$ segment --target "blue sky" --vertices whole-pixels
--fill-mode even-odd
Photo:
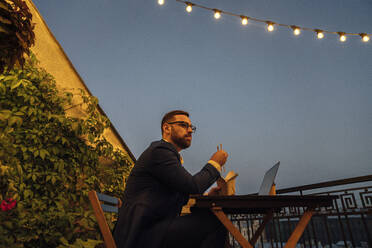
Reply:
[[[372,41],[364,43],[357,37],[349,37],[345,43],[341,43],[336,35],[327,35],[323,40],[317,40],[312,32],[303,31],[300,36],[294,36],[290,30],[278,27],[274,32],[268,33],[263,24],[251,23],[246,26],[240,25],[238,18],[223,15],[218,21],[214,19],[211,12],[196,8],[190,13],[185,12],[185,6],[173,0],[165,0],[165,5],[159,6],[155,0],[63,0],[33,1],[92,93],[98,97],[101,106],[136,157],[153,141],[160,138],[160,122],[163,114],[174,109],[182,109],[190,112],[192,122],[197,127],[192,146],[183,152],[186,168],[193,173],[199,170],[210,157],[220,142],[230,155],[226,167],[238,172],[237,193],[242,194],[257,192],[264,173],[279,159],[281,163],[276,182],[279,188],[372,174]],[[372,1],[360,0],[233,0],[194,0],[199,4],[253,17],[306,27],[353,33],[372,33]]]

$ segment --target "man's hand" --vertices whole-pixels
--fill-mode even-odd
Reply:
[[[210,159],[211,160],[212,160],[220,164],[221,166],[222,167],[226,162],[228,155],[223,149],[222,151],[222,146],[221,144],[219,148],[217,145],[217,152],[214,153]]]
[[[219,194],[221,190],[221,188],[217,186],[212,188],[211,188],[209,192],[206,194],[209,196],[214,196],[219,195]]]

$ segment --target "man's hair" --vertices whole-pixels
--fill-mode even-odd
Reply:
[[[185,111],[181,110],[175,110],[171,111],[165,114],[162,119],[161,126],[161,131],[163,135],[163,130],[162,128],[164,124],[165,123],[170,122],[176,114],[177,115],[184,115],[188,117],[189,117],[189,113]]]

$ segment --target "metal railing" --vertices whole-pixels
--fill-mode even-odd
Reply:
[[[316,209],[315,213],[298,243],[297,247],[324,248],[340,248],[344,247],[351,248],[372,248],[372,175],[357,177],[289,188],[277,190],[277,194],[304,195],[336,195],[339,199],[333,200],[333,207]],[[273,220],[267,225],[256,246],[261,248],[283,248],[291,233],[304,211],[302,208],[292,207],[294,208],[285,208],[279,213],[275,214]],[[243,215],[231,215],[230,218],[237,226],[245,237],[249,240],[262,221],[264,215],[255,215],[245,214]],[[240,247],[237,242],[230,237],[230,243],[232,247]]]

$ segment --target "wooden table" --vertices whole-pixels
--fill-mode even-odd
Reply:
[[[284,248],[294,248],[304,231],[314,213],[314,209],[318,207],[327,207],[332,206],[332,201],[338,196],[305,196],[283,195],[265,196],[249,195],[237,196],[233,195],[231,196],[195,196],[195,203],[191,208],[191,212],[193,208],[210,208],[217,217],[224,225],[231,234],[243,248],[253,248],[264,229],[266,224],[272,219],[275,212],[279,212],[283,207],[303,207],[305,210],[296,227],[289,238]],[[240,232],[227,217],[226,214],[265,214],[263,221],[253,236],[251,240],[247,241]]]

